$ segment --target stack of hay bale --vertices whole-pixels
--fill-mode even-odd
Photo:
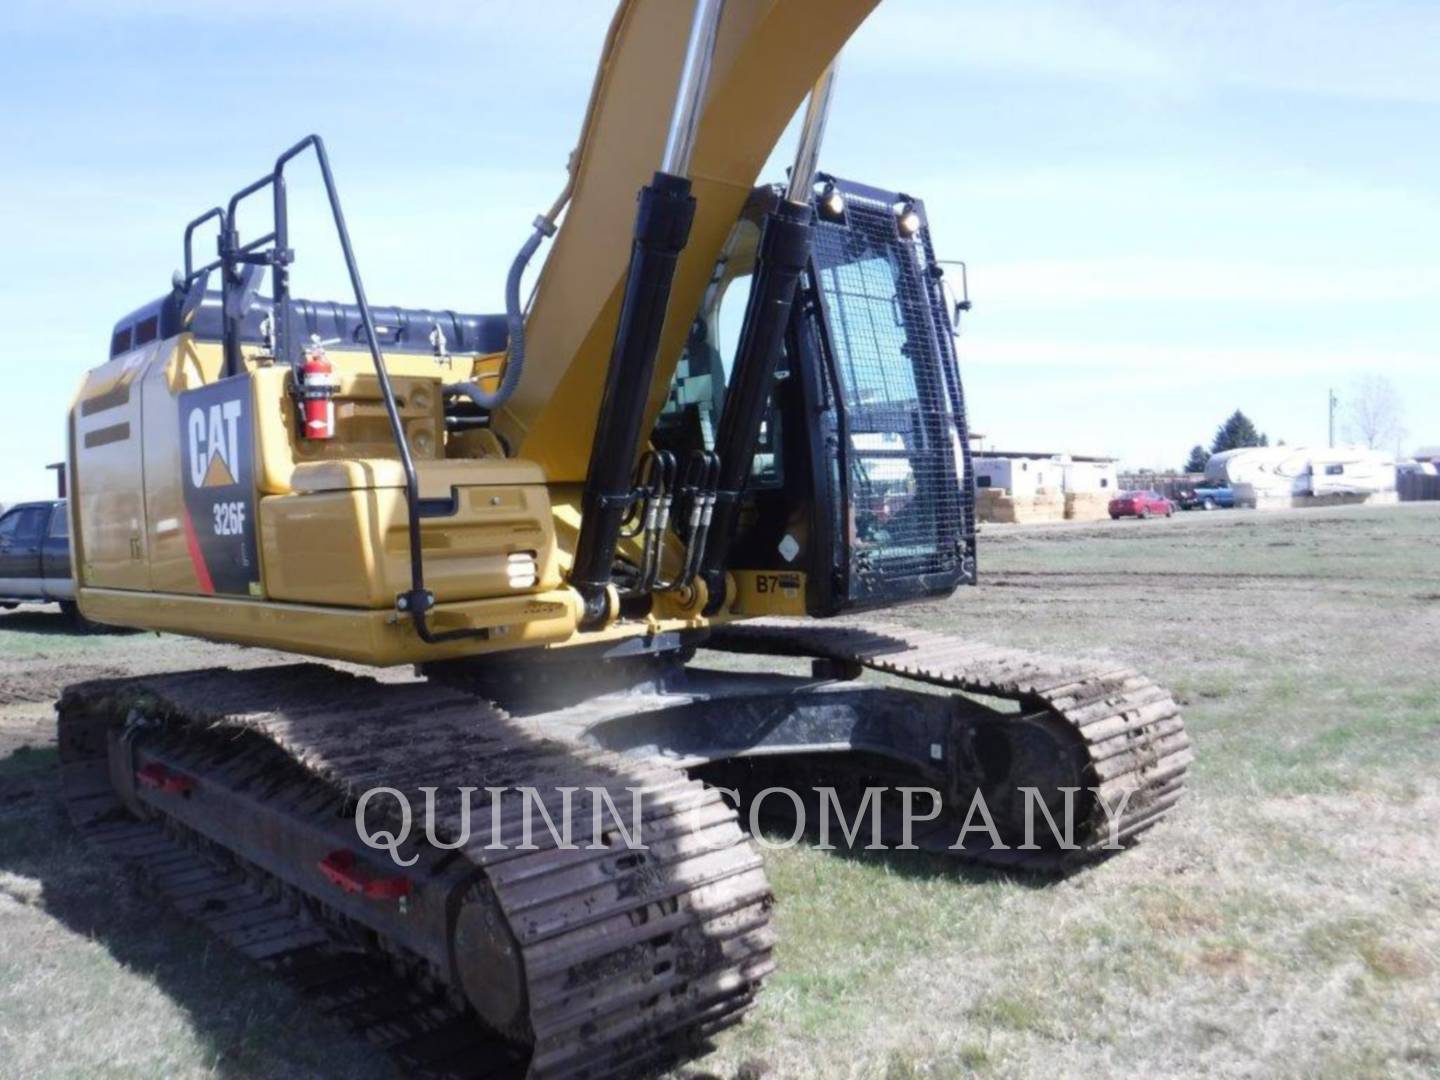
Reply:
[[[1067,502],[1060,491],[1044,488],[1037,489],[1033,496],[1014,496],[1008,489],[989,487],[978,489],[977,513],[981,522],[1008,523],[1032,523],[1060,521],[1066,517]]]
[[[1064,494],[1064,516],[1065,520],[1090,521],[1098,521],[1108,517],[1111,492],[1077,492],[1071,491]]]
[[[1036,523],[1069,520],[1092,521],[1108,517],[1109,498],[1117,491],[1118,476],[1113,459],[1092,455],[1076,457],[1067,453],[1023,453],[995,451],[975,454],[973,459],[980,521],[1011,523]]]

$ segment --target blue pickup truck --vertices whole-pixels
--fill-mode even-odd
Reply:
[[[1219,508],[1233,508],[1235,504],[1234,491],[1228,486],[1203,486],[1181,492],[1177,501],[1182,509],[1187,510],[1201,509],[1212,510]]]
[[[0,514],[0,608],[13,609],[22,603],[58,603],[66,616],[79,623],[71,565],[67,509],[64,499],[19,503]]]

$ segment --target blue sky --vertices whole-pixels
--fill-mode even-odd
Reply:
[[[822,168],[925,197],[940,254],[969,261],[974,307],[960,344],[973,427],[1001,447],[1108,451],[1137,466],[1175,465],[1236,406],[1275,439],[1324,441],[1326,391],[1369,373],[1391,378],[1405,398],[1407,446],[1440,441],[1440,3],[1314,1],[981,3],[970,0],[888,0],[857,35],[844,60]],[[262,172],[281,148],[312,130],[327,138],[371,298],[379,302],[498,311],[505,267],[533,217],[559,190],[611,9],[601,0],[389,4],[250,0],[241,5],[10,0],[0,68],[0,236],[0,322],[8,384],[0,427],[0,502],[48,493],[44,464],[63,456],[63,413],[84,369],[101,360],[115,318],[167,289],[184,221]],[[304,296],[343,298],[344,278],[311,185],[298,184],[296,289]],[[774,156],[773,178],[791,153],[787,141]]]

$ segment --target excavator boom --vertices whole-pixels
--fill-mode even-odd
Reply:
[[[527,323],[529,360],[524,381],[496,418],[496,427],[522,455],[539,463],[552,483],[581,482],[587,473],[599,398],[620,313],[636,194],[659,164],[669,131],[691,13],[688,5],[660,0],[627,0],[617,9],[605,46],[583,131],[570,165],[574,185],[566,215],[540,277]],[[685,337],[720,253],[766,161],[797,108],[879,0],[727,0],[720,19],[708,91],[696,131],[689,172],[696,202],[696,217],[677,267],[644,426],[648,430],[665,399]]]

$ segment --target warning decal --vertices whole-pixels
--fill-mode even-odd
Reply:
[[[201,592],[258,596],[260,578],[254,515],[253,444],[249,378],[243,374],[179,395],[186,541]]]

